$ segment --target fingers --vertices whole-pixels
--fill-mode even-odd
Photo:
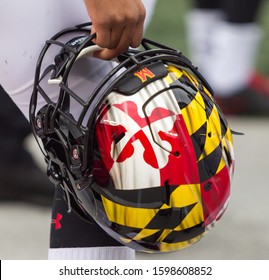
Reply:
[[[112,59],[128,49],[128,47],[137,47],[139,46],[143,36],[143,29],[145,17],[145,8],[140,0],[102,0],[94,1],[89,0],[84,2],[90,6],[86,5],[93,24],[92,29],[92,33],[95,32],[96,36],[95,43],[99,46],[106,49],[95,54],[95,56],[103,59]],[[104,9],[105,2],[108,6]]]
[[[126,27],[122,30],[119,30],[117,34],[113,34],[113,31],[110,32],[110,41],[107,46],[103,45],[102,47],[105,47],[105,49],[99,52],[95,53],[95,57],[102,58],[100,59],[108,60],[113,58],[117,56],[127,50],[129,46],[134,47],[134,48],[139,46],[143,35],[143,32],[139,31],[138,30],[135,25],[135,27]],[[98,41],[98,34],[95,43],[101,47],[102,42]]]

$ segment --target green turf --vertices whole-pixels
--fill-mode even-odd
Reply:
[[[185,52],[187,50],[185,36],[184,15],[188,9],[190,1],[186,0],[159,0],[157,3],[153,19],[147,31],[146,36],[152,39],[176,48],[181,50]]]
[[[192,1],[188,0],[158,0],[155,11],[153,19],[146,33],[147,37],[183,51],[184,54],[188,56],[188,50],[185,37],[185,33],[184,16],[188,10],[192,7]],[[257,58],[256,68],[260,71],[268,75],[269,75],[269,59],[268,55],[269,47],[269,1],[264,0],[259,13],[258,21],[261,26],[263,30],[263,36],[259,50]]]

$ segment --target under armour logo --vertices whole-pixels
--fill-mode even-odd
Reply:
[[[60,222],[63,216],[61,214],[57,213],[56,218],[51,220],[51,223],[54,224],[55,224],[55,230],[58,230],[62,227]]]

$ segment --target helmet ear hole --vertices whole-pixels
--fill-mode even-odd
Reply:
[[[176,151],[173,153],[175,157],[179,157],[180,156],[180,152],[178,151]]]
[[[130,49],[120,56],[118,61],[102,61],[90,56],[98,47],[94,45],[90,24],[84,24],[60,32],[46,42],[38,60],[31,104],[30,118],[34,133],[41,141],[44,148],[48,165],[48,174],[55,184],[60,184],[65,191],[68,205],[89,222],[92,218],[110,235],[118,241],[138,251],[151,252],[168,252],[185,248],[201,239],[222,215],[228,204],[234,164],[233,142],[231,132],[225,117],[213,99],[213,91],[200,73],[181,52],[144,38],[140,49]],[[52,69],[53,75],[47,88],[48,77]],[[56,59],[47,66],[51,56]],[[49,55],[55,49],[59,49],[53,56]],[[44,107],[39,110],[40,99]]]

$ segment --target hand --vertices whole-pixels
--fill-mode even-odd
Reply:
[[[93,56],[103,59],[108,60],[113,58],[125,51],[130,47],[134,48],[139,46],[142,40],[144,23],[146,12],[141,0],[84,0],[87,10],[92,22],[92,29],[91,33],[96,33],[96,38],[94,42],[101,47],[105,49],[97,52]]]

